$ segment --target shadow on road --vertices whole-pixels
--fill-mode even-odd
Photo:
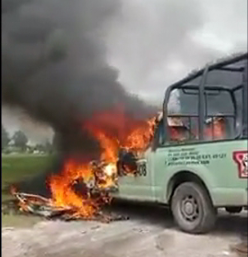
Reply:
[[[238,234],[242,236],[248,235],[247,234],[248,224],[247,220],[248,222],[247,212],[243,212],[240,214],[229,214],[222,211],[221,213],[220,211],[218,218],[215,231],[212,232],[215,234]]]
[[[168,208],[162,206],[146,205],[138,203],[122,201],[118,201],[113,203],[110,210],[119,214],[128,216],[132,220],[137,220],[147,222],[161,226],[168,229],[177,229],[177,228],[173,220],[172,214]],[[227,234],[234,235],[243,236],[247,235],[248,225],[248,220],[247,211],[243,212],[240,214],[229,214],[222,210],[219,210],[218,217],[215,229],[210,233],[216,235],[224,235],[222,234],[229,235]]]

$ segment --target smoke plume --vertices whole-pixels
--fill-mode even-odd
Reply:
[[[56,131],[62,149],[68,151],[82,150],[83,146],[87,145],[87,151],[92,146],[86,134],[82,132],[81,126],[83,121],[99,110],[110,109],[120,104],[124,106],[126,111],[136,115],[146,115],[151,109],[138,99],[128,94],[117,80],[118,76],[118,71],[108,65],[106,61],[106,50],[104,44],[104,37],[107,25],[119,10],[121,6],[119,1],[114,0],[94,1],[78,0],[69,1],[65,0],[19,0],[6,0],[2,2],[3,9],[2,56],[2,99],[5,104],[20,107],[34,118],[49,124]]]
[[[204,9],[208,5],[208,1],[189,0],[185,3],[181,1],[167,0],[142,1],[138,0],[70,0],[2,0],[2,97],[3,103],[13,106],[20,107],[32,117],[53,127],[57,134],[62,135],[64,148],[68,149],[76,147],[72,141],[79,142],[86,137],[78,129],[79,123],[99,110],[110,109],[117,104],[122,104],[126,110],[134,115],[146,115],[151,109],[135,97],[128,94],[119,81],[124,82],[128,90],[153,100],[157,98],[161,99],[166,85],[183,75],[190,69],[222,55],[220,51],[198,41],[197,36],[201,34],[209,18]],[[108,63],[120,68],[121,73],[112,67]]]

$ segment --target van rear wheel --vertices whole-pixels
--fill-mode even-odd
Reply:
[[[214,227],[216,219],[216,211],[212,204],[211,200],[208,195],[205,189],[201,186],[196,183],[192,182],[185,182],[178,186],[175,191],[172,197],[172,201],[171,205],[172,211],[175,221],[181,230],[188,233],[197,234],[206,233]]]

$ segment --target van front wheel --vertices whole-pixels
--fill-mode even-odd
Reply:
[[[208,195],[205,189],[201,186],[196,183],[192,182],[185,182],[178,186],[175,191],[172,197],[171,207],[172,211],[175,221],[181,230],[190,233],[195,234],[206,233],[214,227],[216,219],[216,211],[212,204],[211,200]]]

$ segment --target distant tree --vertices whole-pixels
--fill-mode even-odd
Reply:
[[[44,145],[39,143],[35,145],[35,150],[39,151],[40,152],[45,152],[45,150],[46,150]]]
[[[9,135],[5,128],[4,128],[2,124],[2,150],[7,147],[8,144],[10,140]]]
[[[14,144],[15,146],[21,148],[23,150],[27,149],[26,148],[26,147],[28,140],[27,136],[21,131],[19,130],[18,132],[17,130],[14,134],[12,140],[13,138]]]

